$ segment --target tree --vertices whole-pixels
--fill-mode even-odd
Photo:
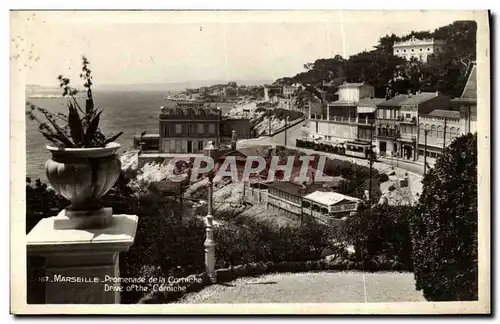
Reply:
[[[344,240],[354,245],[358,258],[367,260],[379,256],[383,256],[397,261],[402,263],[406,269],[411,269],[411,243],[410,234],[408,226],[408,220],[414,212],[414,207],[408,206],[400,206],[378,205],[372,208],[365,204],[361,204],[355,216],[347,218],[345,223],[341,232]]]
[[[332,58],[323,58],[304,65],[305,71],[297,74],[291,78],[293,82],[311,86],[315,88],[322,88],[324,82],[333,83],[337,86],[344,82],[365,82],[374,86],[376,97],[384,97],[387,84],[392,81],[393,92],[405,93],[409,90],[435,91],[437,90],[446,95],[456,97],[460,96],[462,90],[467,80],[467,74],[470,63],[476,59],[476,36],[477,24],[473,21],[457,21],[451,24],[437,29],[433,32],[429,31],[414,31],[401,37],[392,34],[381,37],[374,50],[366,51],[353,55],[346,59],[339,55]],[[433,38],[442,44],[439,51],[429,57],[426,63],[411,61],[393,55],[393,43],[408,40],[414,37],[420,39]],[[393,80],[395,76],[400,76],[398,80]],[[287,79],[282,77],[281,81]]]
[[[478,275],[477,232],[477,135],[468,134],[456,139],[443,153],[436,163],[435,168],[431,169],[423,178],[423,191],[418,203],[415,213],[410,221],[413,250],[413,260],[417,289],[422,291],[427,299],[433,301],[456,301],[477,300],[478,296],[477,275]]]

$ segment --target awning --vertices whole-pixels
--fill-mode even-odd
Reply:
[[[375,107],[364,107],[358,106],[357,108],[357,112],[360,113],[373,113],[377,110],[376,109]]]

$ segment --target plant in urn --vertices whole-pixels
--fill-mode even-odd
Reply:
[[[107,227],[112,220],[112,210],[101,206],[99,201],[102,196],[107,193],[119,178],[121,166],[120,161],[116,153],[120,145],[114,142],[123,132],[106,139],[99,129],[99,122],[102,111],[99,107],[95,107],[92,92],[92,78],[88,60],[83,56],[82,61],[82,72],[79,76],[84,80],[85,94],[85,105],[79,103],[76,97],[78,91],[70,86],[70,79],[58,76],[60,86],[63,90],[63,97],[68,97],[68,114],[59,113],[55,114],[47,110],[27,102],[29,108],[26,113],[29,118],[39,123],[39,130],[45,138],[51,142],[47,147],[53,156],[45,164],[46,175],[51,185],[56,192],[71,201],[71,205],[64,209],[55,219],[54,227],[62,229],[69,228]],[[47,122],[42,122],[36,115],[44,116]]]

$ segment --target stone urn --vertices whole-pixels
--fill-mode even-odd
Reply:
[[[56,192],[72,202],[58,217],[66,219],[71,218],[70,222],[63,222],[58,225],[70,228],[80,228],[95,225],[96,220],[89,221],[95,217],[103,228],[112,216],[111,208],[102,208],[99,203],[100,198],[107,193],[120,177],[121,163],[116,153],[121,145],[117,143],[109,143],[105,147],[87,148],[60,148],[52,146],[46,146],[53,156],[45,164],[46,175],[51,185]]]

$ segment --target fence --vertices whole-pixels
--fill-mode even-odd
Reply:
[[[243,198],[245,203],[248,203],[252,205],[267,204],[268,200],[268,192],[267,188],[260,188],[262,189],[251,187],[248,183],[244,183],[244,191],[243,189],[244,196]]]

